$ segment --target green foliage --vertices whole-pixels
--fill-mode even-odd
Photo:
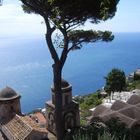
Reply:
[[[124,123],[120,122],[121,121],[117,118],[113,118],[111,119],[105,123],[109,132],[111,136],[115,135],[116,136],[118,140],[120,140],[125,137],[129,140],[130,136],[130,130],[126,128],[126,125]]]
[[[86,117],[88,117],[92,115],[91,113],[92,112],[88,110],[95,107],[98,105],[102,104],[102,100],[103,99],[99,98],[99,92],[95,92],[97,93],[90,94],[83,96],[78,96],[74,98],[75,101],[79,103],[80,109],[80,121],[81,125],[86,124],[87,120]]]
[[[87,120],[86,122],[85,118],[81,117],[80,120],[80,125],[83,126],[87,124]]]
[[[65,20],[67,22],[73,22],[82,23],[86,21],[87,19],[91,19],[92,22],[95,23],[99,22],[101,20],[108,20],[106,19],[111,18],[115,15],[116,9],[116,5],[118,4],[119,0],[87,0],[89,1],[81,0],[68,0],[70,1],[62,0],[20,0],[24,3],[24,7],[25,12],[26,10],[30,13],[31,12],[37,13],[42,15],[45,14],[46,14],[52,19],[56,18],[54,19],[58,20],[62,22]],[[29,7],[27,8],[25,8],[25,7]],[[58,11],[60,12],[57,12]]]
[[[89,1],[81,0],[68,0],[70,1],[62,0],[35,0],[37,1],[31,0],[21,0],[23,3],[22,7],[25,12],[30,14],[31,13],[35,13],[40,15],[46,20],[44,21],[48,21],[58,29],[59,29],[62,34],[64,35],[64,31],[66,32],[68,41],[72,44],[69,47],[68,52],[71,50],[80,49],[83,45],[83,43],[87,43],[91,42],[102,41],[108,42],[113,40],[115,38],[114,37],[111,32],[107,31],[98,31],[86,30],[88,31],[82,30],[73,30],[77,27],[84,24],[86,21],[90,21],[93,23],[98,23],[103,20],[103,21],[113,17],[115,15],[116,9],[116,5],[118,4],[119,0],[87,0]],[[64,42],[62,43],[61,41],[61,44],[58,44],[58,47],[63,48],[65,47]]]
[[[134,125],[131,129],[132,140],[140,140],[140,124],[135,124],[137,125]]]
[[[98,140],[116,140],[116,137],[115,136],[111,136],[108,132],[104,131],[104,133],[99,135],[98,138]]]
[[[87,110],[96,106],[102,103],[102,98],[101,100],[98,96],[98,93],[92,93],[94,94],[90,94],[83,96],[79,96],[74,99],[76,101],[79,103],[81,110]]]
[[[106,81],[105,90],[110,93],[112,91],[113,92],[117,91],[121,91],[124,90],[124,89],[126,85],[126,79],[125,74],[122,70],[116,69],[115,68],[111,70],[112,71],[108,73],[107,77],[105,77]]]
[[[140,89],[140,80],[137,80],[130,83],[127,83],[126,88],[126,90],[130,91],[136,89]]]
[[[80,104],[83,102],[84,102],[84,96],[76,96],[75,95],[74,100]]]
[[[68,138],[64,140],[131,140],[131,137],[130,132],[125,126],[123,123],[119,122],[119,120],[114,118],[115,119],[110,120],[105,126],[99,119],[94,120],[92,123],[93,124],[86,125],[79,128],[77,128],[66,133],[66,138]]]
[[[125,136],[120,139],[119,139],[114,135],[112,136],[107,132],[105,130],[103,134],[98,136],[98,140],[129,140],[127,139],[126,138]]]
[[[100,41],[104,41],[108,42],[113,40],[114,39],[114,35],[113,37],[112,32],[106,31],[105,32],[101,31],[85,30],[87,31],[81,30],[74,30],[70,32],[69,31],[68,35],[70,43],[72,43],[72,48],[73,50],[78,49],[80,49],[82,46],[83,41],[85,43],[87,43]]]

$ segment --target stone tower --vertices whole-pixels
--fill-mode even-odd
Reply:
[[[16,114],[21,114],[20,99],[21,96],[15,92],[12,88],[8,87],[4,88],[4,89],[0,91],[0,122],[3,123],[7,122],[9,120]]]
[[[79,109],[79,105],[75,102],[72,99],[72,86],[66,81],[62,79],[62,84],[61,82],[62,90],[62,99],[63,111],[62,115],[65,126],[65,130],[69,129],[69,128],[81,126],[80,125]],[[46,121],[47,129],[53,133],[56,134],[55,116],[55,96],[54,87],[51,88],[52,94],[52,101],[50,101],[46,102]]]

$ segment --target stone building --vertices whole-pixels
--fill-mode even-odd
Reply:
[[[66,81],[62,79],[62,84],[61,82],[62,90],[62,101],[63,109],[62,114],[63,112],[62,116],[65,123],[64,124],[65,130],[66,130],[73,127],[78,127],[80,124],[79,109],[79,105],[77,103],[72,100],[72,86]],[[52,94],[52,101],[50,101],[46,102],[46,121],[47,129],[53,133],[56,134],[56,130],[55,126],[56,128],[55,121],[55,96],[54,87],[51,88]]]
[[[0,90],[0,122],[4,123],[5,122],[6,122],[14,116],[14,114],[19,114],[19,115],[21,114],[20,99],[21,96],[17,93],[11,88],[9,87],[4,88],[1,92]]]
[[[47,127],[43,127],[42,123],[35,119],[35,121],[31,116],[25,115],[25,116],[21,114],[20,99],[21,96],[17,93],[11,88],[9,87],[7,87],[1,91],[0,94],[0,140],[44,140],[56,140],[56,137],[45,128]],[[40,116],[39,113],[35,117]]]
[[[55,121],[55,96],[54,87],[51,88],[52,94],[52,101],[46,102],[46,118],[42,116],[44,114],[35,113],[31,115],[24,115],[21,113],[20,98],[21,96],[15,91],[11,88],[7,87],[0,91],[0,140],[46,140],[56,140],[56,136],[53,134],[56,134]],[[62,99],[63,111],[64,129],[66,130],[73,127],[76,127],[80,126],[79,107],[77,103],[72,100],[72,87],[67,81],[63,80],[62,81]],[[41,122],[45,120],[45,124]],[[41,119],[39,121],[38,117],[39,118]]]

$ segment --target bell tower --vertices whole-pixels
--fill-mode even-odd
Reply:
[[[63,119],[65,123],[64,122],[65,128],[66,131],[67,129],[80,126],[79,108],[79,105],[75,102],[72,100],[72,87],[68,82],[63,79],[62,79],[61,83],[62,91],[62,98],[63,114],[62,112]],[[54,87],[51,87],[52,95],[52,101],[50,101],[46,102],[46,121],[47,129],[55,134],[56,134],[55,116],[55,96]]]

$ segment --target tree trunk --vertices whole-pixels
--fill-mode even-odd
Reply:
[[[60,60],[54,46],[53,45],[52,39],[51,37],[53,32],[55,28],[51,28],[50,25],[48,18],[44,18],[45,20],[47,31],[46,36],[46,40],[49,50],[51,54],[52,59],[54,60],[53,71],[53,77],[54,75],[53,79],[55,96],[55,116],[56,132],[57,140],[63,140],[64,134],[64,120],[62,120],[62,99],[61,82],[62,68],[63,68],[67,55],[67,51],[68,50],[64,49],[62,57],[61,56]]]
[[[64,121],[62,119],[62,98],[61,83],[61,76],[62,72],[61,68],[59,64],[59,62],[56,64],[54,64],[53,69],[54,78],[54,82],[55,98],[55,114],[56,128],[56,132],[57,140],[63,140],[64,130]]]

